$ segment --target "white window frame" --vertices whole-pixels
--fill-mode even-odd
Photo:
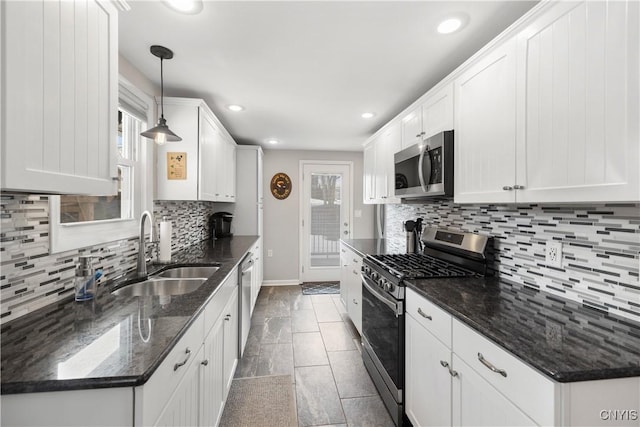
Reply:
[[[68,224],[60,224],[60,196],[49,196],[50,224],[50,253],[57,253],[130,238],[138,235],[138,218],[143,211],[152,209],[153,199],[153,168],[154,148],[152,143],[143,138],[139,148],[140,167],[134,168],[133,219],[117,219]],[[125,77],[119,76],[119,105],[125,105],[128,109],[133,108],[141,113],[146,111],[147,125],[154,123],[155,106],[153,98],[134,86]]]

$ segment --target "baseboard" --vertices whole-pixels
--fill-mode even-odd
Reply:
[[[300,281],[297,279],[293,279],[289,280],[263,280],[262,285],[263,286],[283,286],[300,285]]]

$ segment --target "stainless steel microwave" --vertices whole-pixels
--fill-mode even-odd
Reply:
[[[406,198],[419,198],[435,196],[453,196],[453,163],[453,130],[439,133],[419,143],[398,152],[394,155],[395,189],[395,197]]]

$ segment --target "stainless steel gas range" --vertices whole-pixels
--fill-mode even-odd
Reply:
[[[404,351],[405,344],[404,337],[404,304],[406,280],[414,279],[475,277],[487,275],[493,243],[491,238],[481,235],[428,227],[423,231],[422,240],[425,248],[420,254],[368,255],[364,258],[361,277],[362,281],[362,327],[363,361],[393,420],[397,426],[403,425]]]

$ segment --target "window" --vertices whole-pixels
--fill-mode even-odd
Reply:
[[[150,209],[152,201],[150,195],[152,176],[150,172],[152,149],[147,142],[140,134],[151,120],[151,106],[153,102],[151,98],[131,85],[126,80],[121,78],[119,93],[117,155],[119,182],[117,195],[107,196],[65,195],[50,197],[50,221],[51,225],[50,246],[52,253],[128,238],[137,235],[137,218],[143,210]]]

